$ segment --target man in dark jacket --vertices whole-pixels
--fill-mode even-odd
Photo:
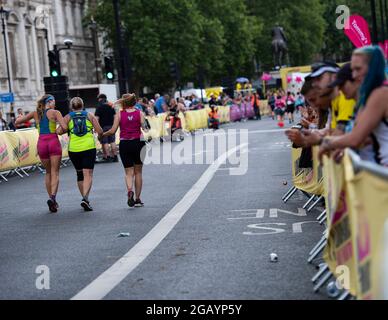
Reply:
[[[98,101],[98,105],[96,109],[95,115],[98,120],[100,125],[104,132],[109,131],[113,127],[114,117],[116,112],[112,106],[108,104],[107,98],[105,94],[101,94],[97,97]],[[115,142],[115,135],[103,137],[101,141],[103,153],[103,162],[118,162],[117,149]]]

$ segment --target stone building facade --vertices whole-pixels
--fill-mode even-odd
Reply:
[[[70,85],[77,85],[94,84],[101,79],[101,63],[100,48],[96,50],[94,33],[91,27],[85,19],[86,14],[89,7],[95,5],[96,0],[0,0],[0,4],[9,12],[6,21],[6,33],[8,48],[8,58],[12,88],[15,95],[15,108],[22,107],[26,111],[34,109],[36,99],[44,93],[43,77],[49,76],[48,49],[52,50],[54,44],[63,45],[65,39],[72,39],[73,47],[69,50],[60,51],[61,59],[62,74],[68,76]],[[3,36],[0,40],[0,93],[8,92],[8,81]],[[7,105],[0,103],[0,107],[6,112]]]

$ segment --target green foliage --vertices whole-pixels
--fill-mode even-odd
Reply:
[[[271,30],[278,23],[283,27],[287,38],[291,65],[304,65],[323,58],[343,61],[349,58],[353,48],[349,40],[344,36],[343,31],[336,28],[335,23],[338,16],[335,11],[339,4],[349,5],[352,14],[358,13],[362,15],[370,22],[370,1],[357,0],[183,0],[121,0],[121,16],[124,34],[123,40],[130,53],[133,84],[135,88],[147,86],[159,91],[165,91],[175,85],[169,73],[169,63],[175,61],[181,67],[182,83],[197,82],[200,69],[207,85],[219,85],[222,78],[242,76],[250,77],[255,75],[254,60],[258,61],[261,71],[272,69],[273,65]],[[88,14],[93,17],[104,32],[106,47],[115,48],[115,33],[112,0],[99,0],[96,8]]]

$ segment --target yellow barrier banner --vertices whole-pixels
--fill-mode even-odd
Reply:
[[[40,158],[39,160],[37,146],[39,135],[36,129],[26,130],[17,131],[11,134],[16,136],[18,140],[17,150],[16,151],[18,155],[18,167],[25,167],[34,165],[40,163]]]
[[[357,299],[367,300],[387,299],[387,283],[388,269],[386,253],[388,249],[384,243],[384,225],[387,225],[388,217],[388,181],[378,176],[366,171],[362,171],[355,175],[352,165],[349,160],[346,164],[346,182],[350,200],[349,205],[351,209],[351,215],[355,225],[354,227],[355,235],[354,244],[356,251],[358,281],[357,286]]]
[[[349,292],[356,297],[357,293],[357,283],[358,275],[357,270],[356,247],[356,218],[352,212],[351,207],[352,201],[354,200],[350,193],[346,180],[346,176],[344,162],[347,166],[351,165],[348,155],[345,155],[342,166],[342,170],[337,169],[337,175],[324,178],[331,181],[325,183],[329,189],[326,193],[334,196],[328,197],[329,203],[328,227],[329,232],[326,246],[323,257],[333,275],[339,275],[345,271],[344,275],[349,277],[348,288]],[[335,166],[332,159],[326,159],[324,163],[330,166],[327,170],[333,170]],[[346,270],[342,269],[346,266]]]
[[[323,176],[322,169],[320,166],[318,158],[318,148],[314,147],[313,150],[313,168],[300,168],[299,165],[302,149],[300,148],[292,148],[292,163],[293,183],[296,188],[311,194],[318,195],[323,195],[324,191],[323,184]]]
[[[17,156],[14,151],[18,145],[18,139],[13,134],[13,132],[0,132],[0,172],[2,172],[14,169],[18,167],[18,160]]]

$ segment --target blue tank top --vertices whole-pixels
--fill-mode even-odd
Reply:
[[[44,110],[44,112],[42,118],[40,119],[39,126],[39,133],[42,134],[51,134],[56,133],[56,122],[54,121],[50,121],[47,116],[47,110]]]

